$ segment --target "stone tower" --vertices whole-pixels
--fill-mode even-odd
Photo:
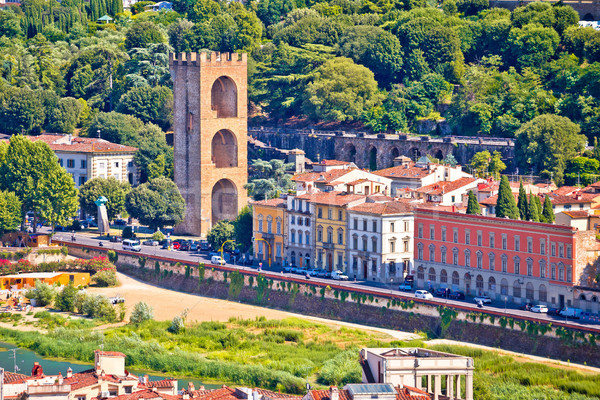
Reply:
[[[244,186],[247,182],[247,54],[223,53],[180,53],[179,55],[171,54],[169,63],[174,87],[174,179],[187,205],[185,220],[176,227],[176,232],[205,236],[211,226],[219,220],[235,218],[241,208],[247,204],[247,195]]]

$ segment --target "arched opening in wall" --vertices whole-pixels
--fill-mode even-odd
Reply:
[[[542,284],[539,287],[538,297],[541,302],[546,302],[547,300],[547,293],[546,286]]]
[[[238,103],[237,88],[233,80],[226,76],[220,76],[213,84],[211,91],[211,110],[216,113],[216,118],[228,118],[237,117],[238,112],[237,111]]]
[[[529,282],[526,284],[526,299],[530,301],[533,301],[535,296],[534,291],[533,283]]]
[[[476,278],[476,287],[479,295],[482,295],[483,293],[484,285],[484,281],[482,276],[481,275],[477,275]]]
[[[416,161],[421,157],[421,153],[419,149],[417,148],[411,148],[409,151],[410,158],[414,161]]]
[[[442,161],[444,158],[443,152],[439,149],[438,148],[435,152],[434,150],[434,157],[440,161]]]
[[[211,200],[212,220],[213,225],[217,222],[224,219],[231,220],[236,218],[238,211],[238,194],[234,183],[227,179],[220,179],[214,186],[212,190]]]
[[[236,138],[230,130],[220,130],[213,136],[211,150],[212,148],[211,159],[217,168],[223,168],[238,167],[237,153],[238,155],[237,146],[237,142]]]
[[[368,156],[369,156],[368,161],[369,159],[368,166],[371,171],[377,170],[377,149],[376,147],[372,147],[369,151]]]
[[[392,167],[394,164],[394,160],[400,155],[399,150],[395,147],[393,147],[391,153],[391,163],[390,167]]]
[[[491,292],[495,293],[496,289],[496,282],[494,277],[490,277],[488,281],[488,291]]]
[[[346,154],[347,158],[347,161],[355,163],[356,161],[356,153],[357,153],[356,149],[354,145],[349,145],[347,148]]]

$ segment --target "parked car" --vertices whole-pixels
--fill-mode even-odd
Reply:
[[[165,239],[160,242],[162,250],[163,249],[168,249],[171,243],[171,240],[169,239]]]
[[[184,240],[185,241],[181,241],[178,250],[183,251],[189,251],[190,249],[190,244],[189,242]]]
[[[346,281],[350,278],[341,271],[337,270],[331,273],[331,278],[335,280],[339,280]]]
[[[410,283],[405,282],[400,284],[398,290],[403,291],[405,291],[412,292],[413,288],[413,285]]]
[[[488,296],[478,296],[473,299],[475,303],[479,303],[488,304],[492,303],[492,299]]]
[[[172,242],[171,245],[174,250],[178,250],[180,247],[181,242],[178,240],[176,240]]]
[[[434,296],[439,297],[448,297],[448,295],[450,291],[448,288],[439,288],[435,290],[434,295]]]
[[[522,310],[529,311],[533,306],[533,304],[531,303],[524,303],[526,304],[523,304],[518,308]]]
[[[426,290],[418,290],[416,291],[415,292],[415,297],[418,298],[430,300],[433,299],[433,295],[429,292]]]
[[[414,276],[412,275],[408,275],[404,278],[404,282],[407,283],[414,284]]]
[[[144,241],[143,240],[142,244],[148,246],[158,246],[159,244],[160,243],[156,240],[152,239],[149,239]]]
[[[211,246],[210,246],[209,242],[205,240],[201,240],[200,243],[200,251],[209,251]]]
[[[198,241],[195,241],[190,243],[190,247],[189,250],[192,251],[198,251],[200,245]]]
[[[529,308],[530,311],[536,313],[547,313],[549,310],[547,306],[543,305],[535,305]]]
[[[458,291],[454,291],[449,293],[448,298],[458,300],[464,300],[465,298],[465,294],[462,292]]]
[[[283,272],[287,273],[291,273],[294,268],[297,268],[294,266],[286,266],[283,268]]]
[[[552,316],[559,316],[560,314],[560,309],[553,307],[549,308],[548,307],[547,315]]]
[[[141,250],[140,242],[136,239],[126,239],[122,241],[122,244],[123,250],[133,251],[140,252]]]
[[[319,269],[316,271],[318,271],[315,276],[322,278],[328,279],[331,277],[331,273],[328,271],[324,269]]]
[[[122,237],[118,236],[113,236],[110,238],[110,242],[114,242],[116,243],[121,242],[123,241]]]
[[[117,226],[125,226],[127,225],[127,221],[126,221],[122,219],[118,219],[116,220],[115,220],[113,224]]]
[[[212,256],[211,258],[211,262],[212,264],[221,265],[225,265],[226,263],[226,262],[222,257],[217,255],[218,256]]]

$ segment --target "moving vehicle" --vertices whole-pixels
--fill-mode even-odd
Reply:
[[[548,311],[548,307],[544,305],[535,305],[529,308],[530,311],[536,313],[547,313]]]
[[[582,311],[581,309],[569,307],[565,307],[559,312],[560,316],[562,316],[568,318],[578,319],[581,317]]]
[[[112,242],[116,243],[121,242],[123,241],[122,237],[118,236],[113,236],[110,238],[110,242]]]
[[[488,304],[492,303],[492,299],[488,296],[478,296],[473,299],[474,301],[474,302],[478,303],[480,302],[484,304]]]
[[[417,298],[426,299],[430,300],[433,299],[433,295],[429,292],[426,290],[419,290],[415,291],[415,297]]]
[[[405,282],[400,284],[398,290],[403,291],[405,291],[412,292],[413,288],[412,284]]]
[[[347,281],[350,278],[341,271],[337,270],[331,273],[331,278],[335,280]]]
[[[294,266],[287,266],[283,268],[283,272],[287,273],[291,273],[294,268],[297,268]]]
[[[212,264],[221,265],[225,265],[226,263],[226,262],[222,257],[217,255],[213,255],[211,258],[211,262]]]
[[[158,246],[159,244],[158,240],[150,239],[148,240],[144,240],[146,241],[142,242],[143,245],[152,246]]]
[[[123,250],[133,251],[140,252],[141,250],[141,246],[139,240],[135,239],[124,239],[122,243]]]
[[[522,310],[529,311],[533,306],[533,304],[531,303],[526,303],[522,305],[518,308]]]

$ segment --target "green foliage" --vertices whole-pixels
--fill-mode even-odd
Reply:
[[[529,198],[528,215],[527,219],[534,222],[538,222],[542,221],[540,215],[542,211],[541,208],[541,203],[539,197],[534,195],[532,196],[530,193]]]
[[[153,308],[149,306],[144,302],[139,302],[135,304],[135,305],[130,317],[130,323],[135,324],[140,324],[146,321],[152,320],[154,317],[153,312]]]
[[[185,213],[185,203],[177,187],[173,181],[163,177],[159,177],[140,185],[128,193],[126,197],[126,211],[133,217],[138,219],[141,223],[149,225],[152,229],[161,228],[168,225],[173,226],[182,221]]]
[[[228,296],[231,299],[237,299],[239,296],[244,286],[244,275],[237,271],[233,271],[230,275],[229,291]]]
[[[234,230],[234,235],[237,246],[241,246],[242,252],[248,251],[252,244],[252,209],[248,206],[244,206],[236,218],[233,222]]]
[[[474,193],[470,190],[468,193],[468,201],[466,213],[467,214],[481,215],[481,209],[476,197]]]
[[[133,88],[122,96],[116,111],[126,114],[131,115],[138,118],[145,123],[153,123],[165,130],[171,127],[173,120],[172,112],[173,102],[173,94],[170,88],[159,86],[150,88],[142,86]]]
[[[139,135],[143,128],[143,122],[136,117],[115,112],[110,112],[106,113],[102,112],[95,116],[87,130],[88,136],[93,137],[98,137],[98,130],[101,138],[114,143],[133,145],[137,143]]]
[[[110,300],[106,296],[102,295],[94,295],[90,294],[88,295],[84,295],[81,308],[81,312],[91,318],[103,320],[108,322],[112,322],[116,320],[116,312]]]
[[[235,239],[235,229],[233,224],[229,221],[225,220],[221,220],[214,224],[208,233],[206,238],[209,243],[214,251],[219,251],[223,245],[227,240],[231,240]],[[229,248],[233,248],[232,242],[228,242],[230,243],[225,244],[225,249]]]
[[[549,223],[553,223],[555,220],[555,216],[551,201],[549,196],[545,196],[545,200],[544,202],[542,214],[541,216],[543,220],[543,222]]]
[[[37,306],[43,307],[49,305],[51,305],[56,295],[56,289],[52,286],[46,283],[36,280],[35,284],[35,288],[29,290],[24,294],[27,298],[36,300]]]
[[[342,386],[348,383],[355,383],[360,382],[362,372],[360,365],[357,361],[358,358],[357,349],[349,349],[339,354],[334,358],[325,362],[319,375],[319,382],[323,384]]]
[[[57,292],[55,302],[55,307],[62,311],[67,312],[75,312],[75,301],[76,295],[78,291],[71,282],[65,286],[61,290]]]
[[[131,189],[129,183],[117,180],[113,177],[105,178],[97,177],[86,182],[79,190],[79,201],[82,209],[89,215],[93,215],[97,214],[97,207],[94,202],[101,196],[107,197],[108,202],[105,204],[109,221],[115,218],[125,210],[125,199],[127,194]]]
[[[501,178],[498,194],[496,209],[496,217],[501,218],[507,217],[511,219],[519,219],[519,210],[515,201],[515,199],[512,193],[508,179],[505,174]]]
[[[149,21],[141,21],[133,24],[128,30],[125,37],[125,48],[129,50],[133,48],[143,48],[152,43],[162,43],[166,42],[166,38],[159,25]]]
[[[118,254],[116,251],[112,250],[108,250],[107,254],[108,258],[111,263],[116,264],[118,260]]]
[[[109,287],[116,286],[118,283],[115,269],[105,269],[98,272],[92,276],[92,280],[95,285],[99,287]]]
[[[285,193],[293,187],[291,176],[285,172],[293,168],[292,164],[286,163],[282,160],[276,159],[266,161],[259,159],[255,159],[249,167],[249,182],[245,187],[254,200],[264,200],[278,197],[280,193]]]
[[[18,198],[14,193],[7,191],[0,191],[0,234],[17,231],[22,221],[22,204]]]
[[[528,220],[528,216],[530,215],[528,201],[527,202],[527,197],[523,186],[523,182],[521,181],[520,183],[518,200],[517,205],[517,207],[519,211],[519,215],[521,220]]]
[[[185,324],[184,319],[180,316],[175,316],[172,321],[170,326],[168,329],[168,331],[174,334],[178,334],[184,331],[185,329]]]

